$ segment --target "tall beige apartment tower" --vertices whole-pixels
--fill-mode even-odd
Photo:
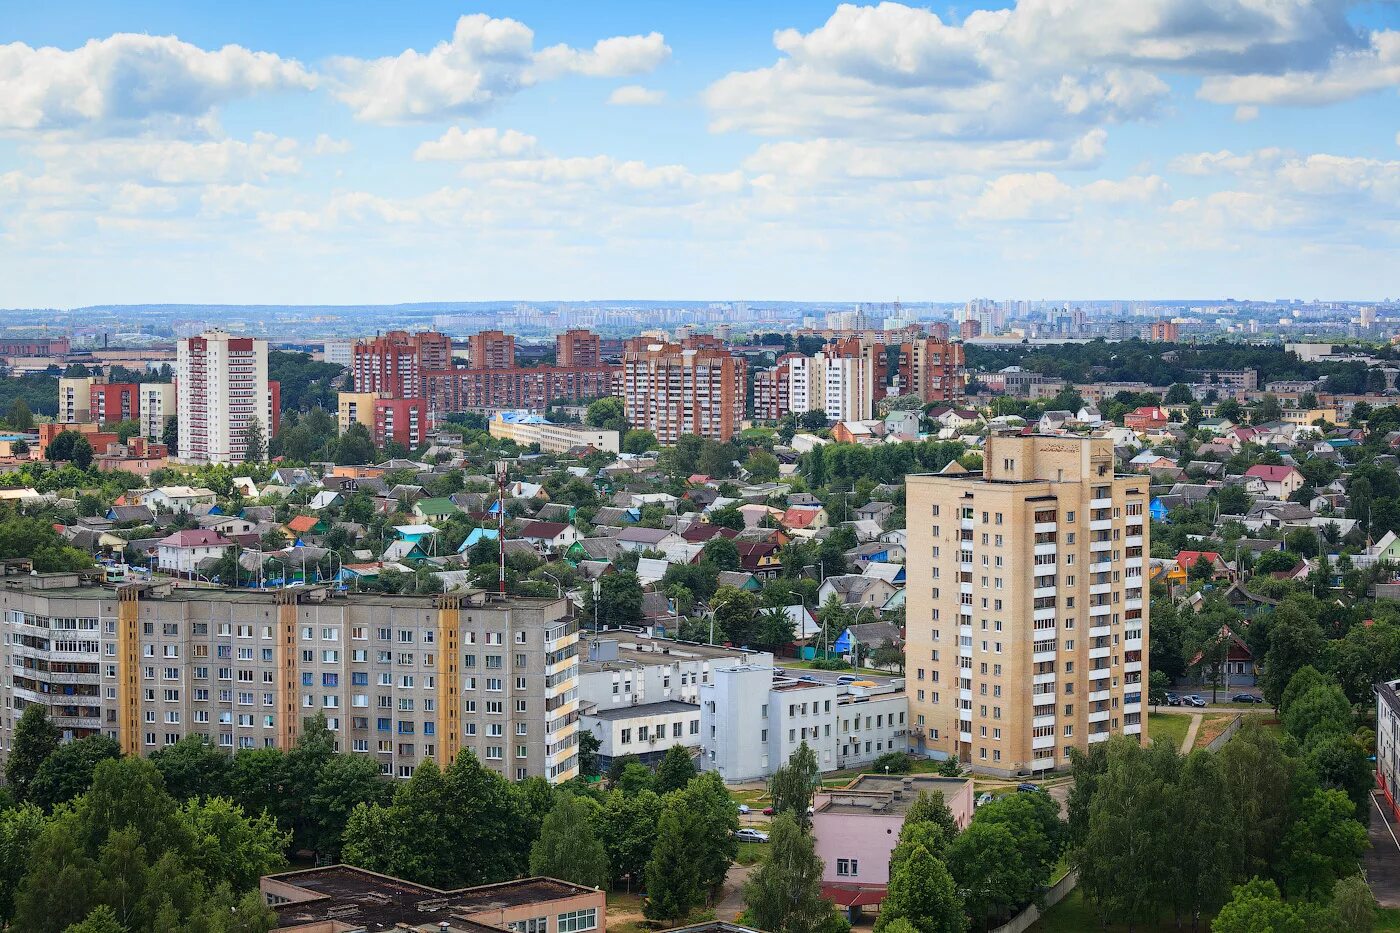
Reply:
[[[276,431],[278,406],[274,386],[268,379],[266,341],[213,330],[179,340],[177,346],[177,368],[178,457],[184,463],[238,464],[248,459],[247,441],[252,421],[257,420],[265,449],[254,459],[265,459],[266,444]]]
[[[956,465],[937,475],[909,475],[907,482],[907,665],[912,728],[911,748],[937,757],[954,756],[977,771],[1007,776],[1027,775],[1066,766],[1071,748],[1084,749],[1115,734],[1144,736],[1143,695],[1147,678],[1148,600],[1145,563],[1149,548],[1147,477],[1115,475],[1111,439],[1002,434],[988,437],[982,472],[966,472]]]

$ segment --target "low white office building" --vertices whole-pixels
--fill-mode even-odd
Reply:
[[[711,682],[700,686],[701,769],[718,771],[727,784],[767,778],[804,742],[814,750],[820,770],[826,772],[864,765],[891,751],[909,751],[908,704],[902,679],[847,684],[801,679],[788,671],[761,664],[747,664],[714,671]]]
[[[672,699],[659,702],[580,712],[579,729],[590,731],[599,741],[600,768],[605,772],[616,758],[634,754],[643,764],[655,765],[674,744],[690,748],[700,745],[700,706]]]

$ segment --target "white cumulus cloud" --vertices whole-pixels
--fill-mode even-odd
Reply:
[[[665,91],[647,88],[639,85],[624,85],[613,90],[608,99],[608,104],[620,106],[654,106],[663,103],[667,97]]]
[[[398,55],[370,60],[338,58],[331,63],[341,82],[336,93],[362,121],[400,123],[478,115],[536,82],[565,75],[610,76],[637,74],[652,70],[669,56],[670,50],[659,33],[602,39],[587,51],[559,45],[535,51],[533,30],[516,20],[472,13],[458,19],[451,40],[439,43],[426,53],[410,49]]]
[[[517,158],[533,155],[537,148],[538,140],[533,136],[511,129],[502,131],[495,128],[480,127],[463,130],[459,127],[452,127],[438,139],[422,143],[415,151],[414,158],[420,161],[454,161],[507,158]]]
[[[197,121],[225,102],[269,91],[312,88],[316,77],[296,61],[230,44],[212,52],[173,37],[121,33],[102,39],[93,39],[77,49],[35,48],[18,42],[0,46],[0,130],[23,131],[92,128],[100,131],[164,120]]]

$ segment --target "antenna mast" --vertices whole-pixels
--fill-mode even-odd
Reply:
[[[507,477],[507,464],[503,459],[495,463],[495,471],[498,489],[497,511],[499,562],[499,572],[498,581],[500,594],[504,595],[506,590],[505,529],[505,492]]]

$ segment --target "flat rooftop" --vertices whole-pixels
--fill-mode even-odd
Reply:
[[[605,634],[587,637],[586,642],[617,641],[617,658],[591,660],[582,655],[580,662],[580,673],[633,669],[642,666],[688,661],[743,660],[759,652],[694,643],[650,638],[629,633],[617,633],[612,636]]]
[[[698,712],[699,705],[675,700],[663,700],[657,702],[634,705],[626,705],[610,708],[597,708],[581,715],[607,721],[614,721],[650,715],[660,715]]]
[[[924,775],[861,775],[846,788],[819,792],[826,799],[816,808],[817,812],[876,815],[883,816],[906,814],[921,792],[940,791],[947,798],[961,791],[971,779]]]
[[[278,929],[335,920],[369,931],[393,930],[402,926],[437,925],[446,922],[461,926],[472,914],[547,902],[593,893],[593,889],[549,878],[531,878],[446,892],[346,865],[337,865],[267,876],[264,880],[283,888],[272,893],[293,898],[292,902],[275,905]],[[293,886],[297,892],[287,892],[283,886]]]

